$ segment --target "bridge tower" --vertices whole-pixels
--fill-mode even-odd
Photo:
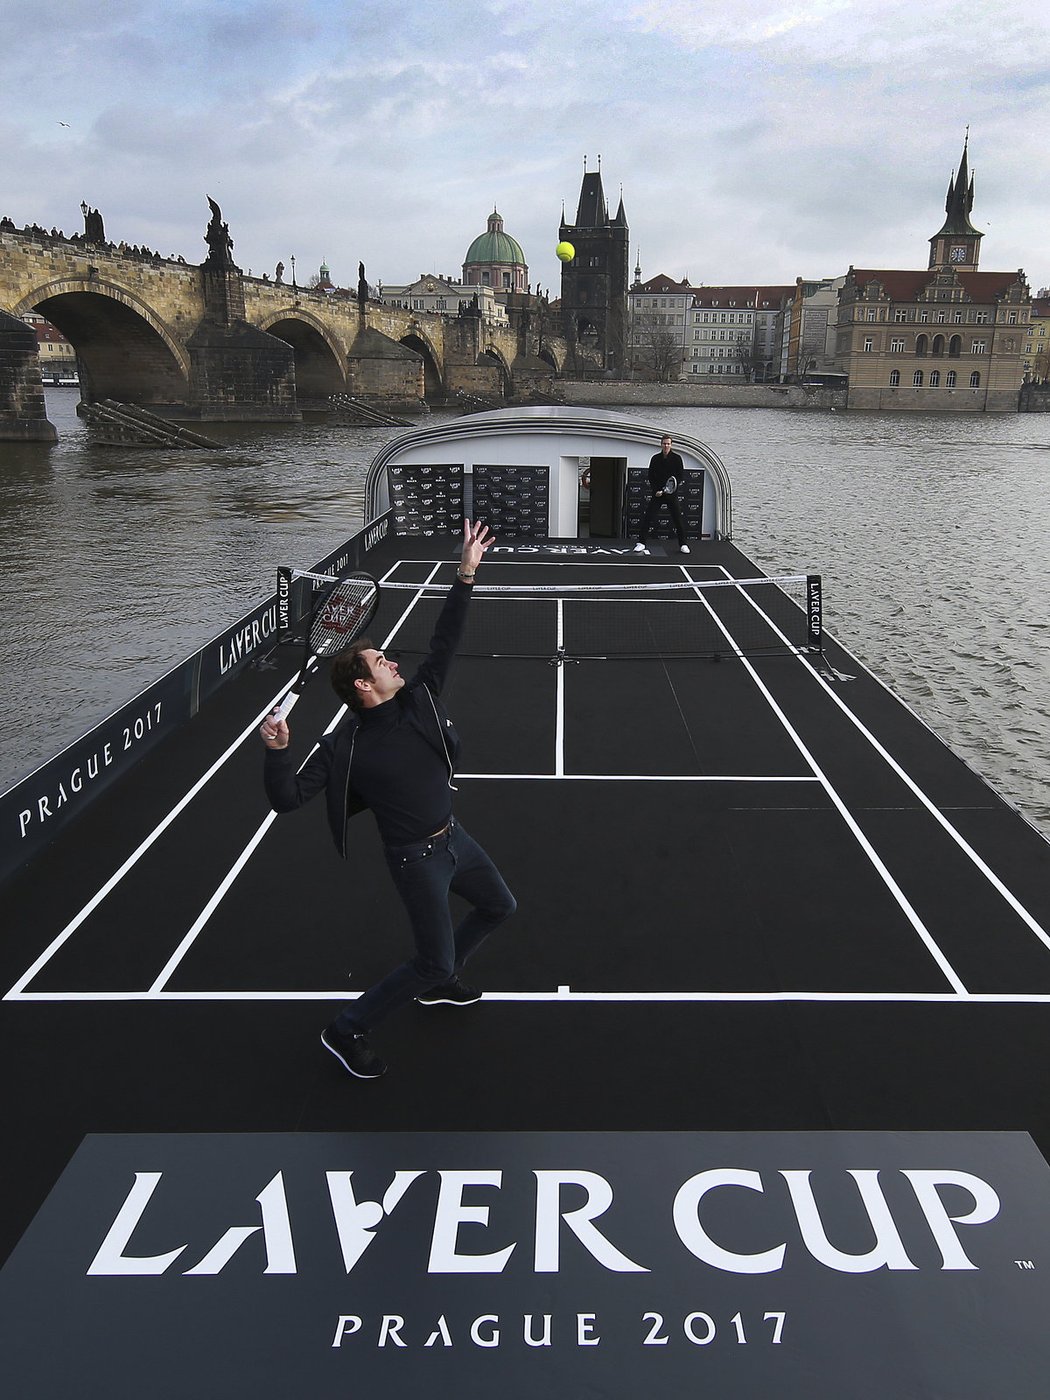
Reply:
[[[626,365],[628,272],[629,268],[629,232],[622,196],[615,216],[610,220],[602,183],[599,159],[598,171],[586,172],[586,161],[575,223],[567,224],[563,213],[559,231],[560,241],[568,241],[575,247],[575,260],[562,266],[561,297],[564,331],[574,358],[597,359],[604,369],[621,376]]]

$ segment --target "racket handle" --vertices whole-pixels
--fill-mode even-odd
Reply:
[[[293,689],[289,691],[279,705],[276,706],[273,712],[273,717],[279,720],[284,720],[298,701],[300,697],[299,692]]]

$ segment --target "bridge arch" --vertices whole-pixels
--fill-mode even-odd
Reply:
[[[440,368],[440,361],[430,341],[414,328],[400,337],[399,343],[414,351],[422,357],[424,365],[424,374],[425,396],[428,401],[440,401],[444,395],[444,385]]]
[[[107,398],[138,404],[180,404],[186,401],[191,371],[189,354],[154,311],[136,295],[115,284],[97,279],[55,279],[28,292],[12,311],[17,317],[34,310],[52,322],[72,343],[82,370],[82,396],[89,401]]]
[[[512,373],[504,356],[497,346],[490,344],[482,348],[475,363],[480,366],[495,365],[499,373],[500,389],[502,395],[507,398],[512,382]]]
[[[291,345],[294,353],[297,397],[301,403],[311,400],[326,400],[332,394],[347,391],[346,358],[342,348],[328,327],[318,318],[300,308],[289,307],[272,312],[259,323],[259,328]]]

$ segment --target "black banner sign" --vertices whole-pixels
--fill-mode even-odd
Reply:
[[[12,1394],[66,1398],[72,1377],[82,1394],[291,1396],[414,1395],[473,1397],[772,1396],[785,1400],[821,1397],[1044,1400],[1049,1372],[1050,1170],[1025,1133],[408,1134],[92,1136],[86,1139],[0,1276],[5,1382]]]

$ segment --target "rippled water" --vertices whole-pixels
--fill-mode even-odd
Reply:
[[[1050,587],[1050,417],[825,414],[800,411],[682,409],[637,415],[704,440],[724,459],[733,481],[735,541],[769,572],[821,571],[827,626],[1036,823],[1050,833],[1050,625],[1045,614]],[[278,563],[310,565],[362,524],[364,473],[380,445],[398,431],[246,425],[207,429],[229,445],[224,453],[95,448],[75,412],[77,390],[49,390],[47,411],[61,434],[57,447],[0,445],[0,562],[5,624],[0,637],[5,698],[0,788],[9,785],[239,616],[271,587]]]

